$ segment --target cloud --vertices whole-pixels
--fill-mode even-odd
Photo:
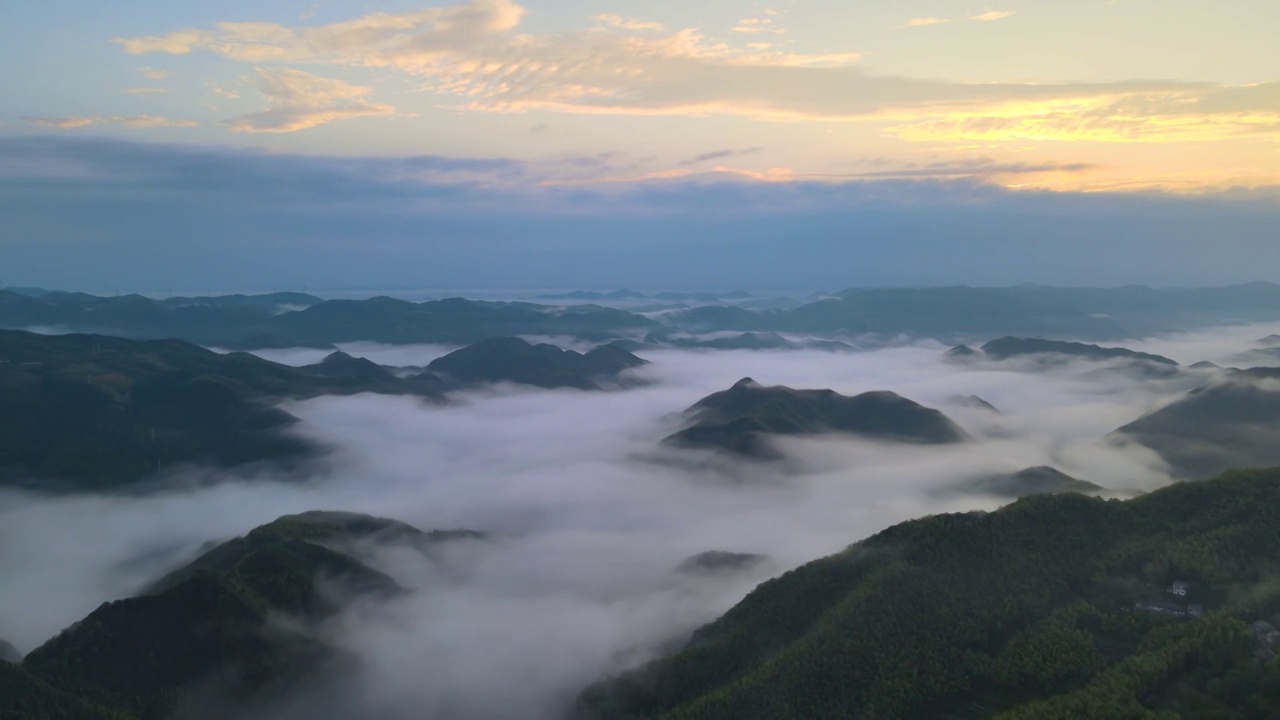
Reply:
[[[141,67],[136,70],[149,80],[162,80],[167,79],[171,74],[167,71],[149,67]]]
[[[124,90],[124,94],[131,95],[162,94],[169,93],[171,89],[163,87],[132,87]]]
[[[915,17],[908,19],[902,27],[921,27],[965,21],[988,22],[1008,18],[1016,13],[1012,11],[1003,11],[999,10],[985,12],[981,14],[972,16],[947,18],[932,16]]]
[[[932,178],[985,177],[1049,173],[1078,173],[1094,169],[1098,166],[1087,163],[1058,163],[1054,162],[1032,163],[1020,163],[998,162],[990,158],[971,158],[973,159],[939,161],[921,164],[917,163],[908,163],[894,169],[848,174],[840,177],[865,178]]]
[[[775,17],[767,15],[761,15],[742,18],[731,28],[733,32],[751,34],[767,33],[772,34],[782,34],[786,31],[779,27],[775,26]]]
[[[637,31],[661,31],[665,29],[661,23],[649,21],[644,21],[632,18],[627,18],[614,14],[602,14],[596,15],[591,18],[595,22],[611,27],[628,30]]]
[[[257,68],[254,83],[271,107],[267,110],[240,116],[227,121],[226,126],[235,133],[289,133],[311,128],[336,120],[372,116],[395,115],[395,109],[390,105],[368,102],[365,97],[372,89],[353,85],[337,79],[319,77],[299,70],[288,68]]]
[[[238,100],[240,97],[240,93],[221,87],[216,86],[211,89],[214,94],[226,99],[233,100]]]
[[[1280,82],[1233,87],[1217,86],[1106,92],[1052,100],[995,102],[983,107],[953,108],[930,114],[903,113],[885,132],[901,139],[919,142],[960,141],[1084,141],[1122,143],[1143,142],[1186,142],[1236,139],[1253,135],[1280,139]]]
[[[832,167],[837,177],[775,174],[765,183],[710,162],[649,174],[628,155],[549,156],[535,160],[433,156],[338,156],[112,140],[66,132],[0,139],[0,207],[12,239],[2,252],[7,265],[24,269],[25,284],[113,291],[154,288],[157,276],[173,287],[269,288],[283,282],[333,288],[431,287],[716,286],[727,276],[749,289],[903,285],[966,284],[1209,285],[1264,279],[1280,274],[1274,229],[1280,221],[1280,188],[1187,195],[1012,191],[999,186],[1064,175],[1091,177],[1094,170],[1031,173],[1052,159],[1028,153],[1015,165],[997,158],[997,169],[1028,172],[993,177],[984,166],[926,167],[935,157],[909,167],[897,159]],[[892,171],[889,177],[849,177],[859,172]],[[179,225],[187,230],[175,235],[163,229]]]
[[[942,512],[995,508],[1001,501],[978,497],[939,498],[931,492],[977,474],[1051,463],[1080,477],[1119,488],[1150,488],[1166,481],[1149,456],[1098,447],[1099,436],[1178,394],[1179,388],[1116,376],[1086,379],[1086,366],[1067,366],[1043,373],[1018,373],[1006,368],[960,368],[940,363],[941,345],[922,342],[851,354],[663,351],[651,354],[653,386],[616,395],[504,388],[469,395],[447,408],[395,397],[320,398],[288,406],[305,423],[299,431],[335,447],[330,464],[305,483],[211,471],[194,474],[213,483],[142,496],[47,496],[0,491],[0,634],[28,651],[104,602],[129,595],[194,555],[204,542],[232,537],[284,514],[316,509],[347,510],[396,517],[426,529],[473,528],[495,534],[497,543],[458,549],[434,563],[388,549],[367,548],[367,559],[411,590],[391,601],[357,604],[322,629],[325,637],[356,654],[362,667],[311,700],[323,705],[292,717],[487,720],[518,715],[529,720],[559,718],[576,693],[602,676],[640,663],[732,606],[761,581],[909,518]],[[793,472],[734,464],[735,477],[685,464],[645,461],[672,426],[671,414],[745,376],[801,387],[829,387],[848,394],[886,388],[938,408],[950,395],[978,393],[1005,412],[1000,438],[985,435],[981,421],[954,412],[981,440],[968,445],[936,448],[905,447],[834,438],[787,443],[802,458]],[[690,576],[672,572],[684,558],[709,550],[765,553],[773,562],[734,578]],[[1218,358],[1246,347],[1258,328],[1236,328],[1158,341],[1187,354],[1177,359]],[[437,349],[404,349],[398,362],[424,365]]]
[[[186,128],[195,127],[200,124],[194,121],[167,118],[148,115],[122,116],[110,116],[46,117],[36,117],[26,118],[27,123],[37,127],[61,129],[76,129],[90,126],[105,125],[120,125],[136,129],[151,128]]]
[[[1274,134],[1280,126],[1280,96],[1273,84],[1232,86],[1212,83],[1150,80],[1103,83],[963,83],[866,74],[855,67],[858,52],[788,53],[757,47],[736,47],[692,29],[636,34],[608,24],[579,32],[536,33],[518,31],[524,8],[508,0],[473,0],[462,4],[401,14],[378,13],[326,25],[295,27],[266,22],[219,23],[210,29],[184,29],[165,35],[115,39],[125,52],[183,54],[200,49],[240,63],[335,66],[399,71],[416,79],[448,107],[482,112],[552,111],[583,114],[694,115],[730,114],[770,120],[813,120],[886,124],[894,137],[911,142],[937,142],[947,138],[1053,138],[1124,142],[1134,139],[1237,138],[1241,133]],[[775,28],[776,13],[763,12],[738,28]],[[995,20],[1011,11],[992,11],[967,18],[972,21]],[[269,116],[263,126],[290,126],[291,122]],[[1071,118],[1081,108],[1094,111],[1084,120]]]
[[[756,147],[751,148],[731,149],[725,149],[703,153],[687,159],[680,162],[679,165],[685,166],[698,164],[714,160],[718,160],[733,157],[739,157],[754,154],[760,152],[762,148]]]

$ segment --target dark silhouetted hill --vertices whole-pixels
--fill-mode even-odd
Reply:
[[[1175,473],[1184,478],[1203,478],[1228,468],[1242,466],[1268,466],[1280,463],[1280,368],[1256,368],[1251,370],[1233,372],[1225,378],[1195,389],[1182,398],[1116,430],[1112,437],[1119,441],[1134,441],[1154,450],[1172,467]]]
[[[768,556],[757,554],[728,552],[724,551],[708,551],[690,557],[681,562],[676,568],[678,572],[693,574],[718,574],[738,572],[755,568],[768,560]]]
[[[219,354],[179,340],[142,341],[92,335],[47,336],[19,331],[0,331],[0,484],[22,484],[48,489],[109,489],[138,481],[172,466],[193,463],[229,466],[260,461],[299,459],[316,449],[282,432],[297,419],[274,405],[281,399],[369,391],[434,397],[439,393],[431,378],[400,380],[369,369],[361,360],[334,358],[316,368],[292,368],[243,353]]]
[[[1002,360],[1019,357],[1042,355],[1059,356],[1100,361],[1115,360],[1131,360],[1175,367],[1179,364],[1168,358],[1153,354],[1135,351],[1124,348],[1104,347],[1088,344],[1031,338],[1004,337],[1000,339],[991,341],[982,346],[981,351],[988,358],[994,360]]]
[[[957,395],[951,397],[947,400],[947,404],[952,406],[984,411],[998,415],[1002,414],[999,409],[984,399],[976,395],[963,396]]]
[[[330,673],[351,673],[356,660],[326,643],[316,624],[356,597],[393,595],[403,591],[391,577],[371,568],[343,549],[371,543],[410,544],[426,551],[432,544],[481,536],[470,532],[425,533],[399,522],[349,513],[312,512],[283,518],[216,547],[165,578],[143,595],[105,604],[28,655],[21,663],[17,698],[0,696],[0,716],[8,705],[37,704],[111,708],[115,715],[73,714],[66,717],[191,718],[243,717],[257,703],[284,696],[302,683]]]
[[[648,363],[615,344],[602,345],[584,354],[547,344],[533,344],[519,338],[510,337],[485,340],[436,359],[429,364],[428,369],[462,385],[471,385],[500,382],[511,382],[545,388],[599,389],[604,386],[624,382],[621,373]]]
[[[943,414],[887,391],[871,392],[849,398],[830,390],[798,390],[782,386],[765,387],[746,377],[728,390],[708,396],[684,412],[692,424],[663,441],[670,445],[714,448],[749,456],[769,457],[776,455],[766,440],[769,435],[816,435],[826,433],[845,433],[878,440],[929,444],[958,442],[966,438],[963,431]]]
[[[1011,498],[1019,498],[1037,494],[1070,493],[1074,492],[1087,493],[1100,491],[1104,489],[1093,483],[1077,479],[1052,467],[1038,466],[1024,469],[1014,473],[992,475],[975,479],[962,485],[962,489],[966,491]]]

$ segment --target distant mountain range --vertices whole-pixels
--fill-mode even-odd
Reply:
[[[627,339],[615,341],[614,344],[632,351],[638,351],[667,348],[705,350],[797,350],[806,349],[833,352],[855,351],[857,347],[841,341],[810,338],[791,340],[777,333],[767,332],[748,332],[729,336],[709,339],[703,339],[696,337],[678,337],[665,333],[651,333],[639,341]]]
[[[1110,342],[1171,329],[1185,329],[1232,320],[1280,320],[1280,285],[1263,284],[1188,290],[1158,290],[1149,288],[1073,289],[1044,287],[855,289],[789,309],[752,309],[729,305],[710,305],[647,315],[595,304],[549,305],[521,302],[488,302],[456,298],[416,303],[381,296],[364,300],[324,300],[301,292],[155,300],[138,295],[107,297],[24,288],[0,289],[0,328],[52,327],[138,338],[175,338],[233,348],[310,346],[362,340],[390,343],[438,343],[463,345],[495,337],[524,335],[565,336],[601,342],[625,338],[636,339],[652,332],[767,332],[832,337],[909,335],[950,341],[1003,335],[1072,337]],[[592,298],[588,292],[575,299],[616,299],[616,292]],[[698,293],[691,293],[679,298],[698,302]],[[737,294],[712,294],[717,301]]]
[[[199,464],[227,467],[265,461],[292,464],[321,450],[285,431],[299,420],[275,405],[282,399],[363,393],[413,395],[441,402],[450,391],[501,381],[551,388],[599,389],[640,382],[622,376],[623,371],[645,365],[645,361],[616,346],[606,345],[584,354],[512,338],[484,341],[436,360],[429,369],[401,377],[366,359],[335,351],[317,364],[294,368],[244,353],[220,354],[180,340],[131,340],[98,335],[48,335],[0,329],[0,484],[30,485],[46,490],[112,490],[154,477],[176,466]]]
[[[887,391],[870,392],[851,397],[841,395],[831,390],[798,390],[782,386],[765,386],[745,377],[727,390],[706,397],[684,411],[690,425],[665,439],[664,443],[673,446],[717,449],[751,457],[777,457],[777,452],[769,442],[770,436],[801,436],[828,433],[843,433],[872,439],[923,444],[958,443],[966,438],[965,433],[942,413]]]
[[[641,300],[648,299],[668,301],[707,301],[730,300],[748,300],[754,297],[751,293],[743,291],[713,292],[688,292],[666,291],[650,294],[624,289],[608,292],[578,290],[557,294],[540,294],[534,299],[562,300]]]

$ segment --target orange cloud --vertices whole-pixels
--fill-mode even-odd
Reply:
[[[371,92],[370,88],[352,85],[340,80],[320,77],[292,68],[257,68],[256,86],[271,106],[266,110],[234,118],[225,124],[232,132],[249,133],[286,133],[312,128],[335,120],[369,116],[390,115],[396,111],[389,105],[368,102],[365,96]]]
[[[188,120],[179,120],[148,115],[121,116],[113,115],[111,116],[42,117],[25,118],[28,123],[37,127],[67,130],[99,125],[120,125],[136,129],[151,128],[184,128],[197,127],[199,123]]]
[[[982,22],[988,22],[1007,18],[1015,14],[1015,11],[998,10],[985,12],[978,15],[963,17],[946,18],[933,16],[914,17],[907,20],[902,27],[921,27],[965,21]]]

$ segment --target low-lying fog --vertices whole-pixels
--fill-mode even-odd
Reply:
[[[1121,493],[1155,488],[1168,481],[1153,453],[1102,448],[1097,441],[1113,429],[1188,391],[1199,379],[1143,380],[1120,371],[1098,373],[1096,364],[1073,364],[1041,372],[943,363],[941,345],[924,343],[863,353],[659,351],[641,354],[654,363],[642,370],[656,384],[616,394],[505,388],[459,396],[450,406],[432,406],[410,398],[367,395],[292,403],[287,408],[305,421],[299,431],[337,447],[325,469],[307,483],[244,475],[210,486],[140,497],[43,497],[11,492],[0,495],[0,633],[27,652],[106,600],[122,598],[193,555],[202,542],[234,536],[286,513],[317,509],[351,510],[398,518],[427,530],[469,528],[499,535],[494,544],[460,549],[451,570],[386,552],[374,561],[417,592],[384,606],[358,605],[331,624],[334,641],[363,655],[368,667],[329,709],[387,718],[554,718],[578,691],[601,676],[635,664],[726,610],[760,581],[907,519],[933,513],[997,507],[1001,500],[931,493],[975,474],[1048,464]],[[655,444],[675,428],[675,413],[746,375],[766,384],[830,388],[848,394],[885,388],[948,413],[978,439],[969,444],[928,448],[834,439],[788,441],[799,465],[785,476],[772,467],[681,462]],[[1225,361],[1274,328],[1241,326],[1126,344],[1186,362]],[[673,571],[684,558],[708,550],[763,553],[773,561],[741,575],[695,576]],[[433,347],[356,346],[343,349],[391,365],[424,365],[445,350]],[[997,406],[1003,416],[946,405],[948,397],[975,394]],[[269,358],[300,365],[323,357],[323,351],[285,350],[262,353]],[[304,703],[297,713],[316,718],[316,708]]]

